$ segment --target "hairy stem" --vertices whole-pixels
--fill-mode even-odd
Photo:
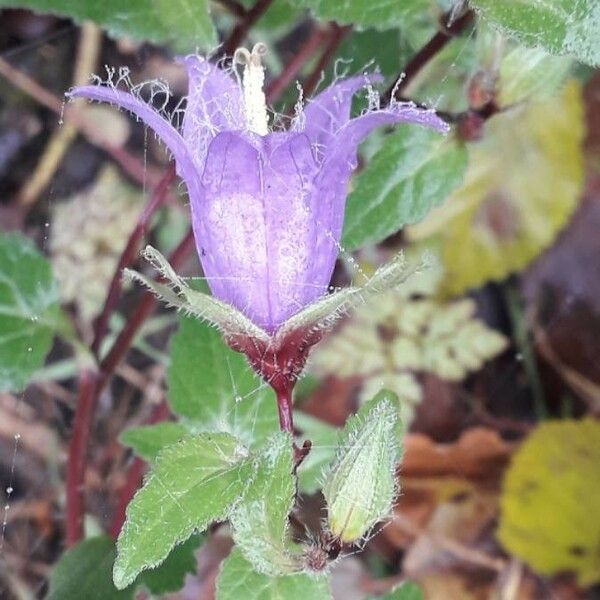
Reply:
[[[227,40],[223,43],[221,51],[221,56],[231,56],[244,40],[247,35],[249,30],[263,14],[267,11],[273,0],[257,0],[253,7],[247,11],[242,19],[233,30]]]
[[[312,31],[306,40],[295,53],[292,59],[285,67],[279,76],[271,82],[267,88],[266,93],[267,104],[271,104],[277,101],[290,83],[294,80],[295,76],[300,72],[306,63],[328,37],[328,31],[319,25],[314,25]]]
[[[314,68],[303,83],[302,87],[305,97],[311,96],[318,85],[324,70],[333,58],[339,46],[345,37],[351,30],[352,26],[342,26],[332,23],[330,29],[329,40]]]
[[[84,498],[84,476],[91,429],[99,396],[116,368],[127,352],[138,330],[155,307],[156,299],[152,293],[144,292],[123,330],[119,334],[110,351],[100,364],[99,372],[84,370],[80,375],[78,397],[73,426],[73,432],[69,449],[67,471],[67,502],[66,511],[67,545],[73,545],[82,538],[83,532]],[[175,268],[181,264],[189,253],[193,245],[193,237],[190,231],[168,259]]]
[[[286,432],[293,433],[293,402],[292,387],[280,388],[276,389],[276,394],[279,418],[280,425],[280,429]]]

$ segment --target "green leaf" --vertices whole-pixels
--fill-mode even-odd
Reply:
[[[381,596],[370,596],[367,600],[423,600],[424,597],[422,589],[416,584],[412,582],[404,582],[389,592]]]
[[[119,590],[115,588],[111,575],[116,553],[114,541],[108,535],[85,540],[67,551],[61,558],[51,573],[49,587],[45,600],[80,600],[84,598],[88,600],[131,600],[134,596],[134,588]]]
[[[155,567],[165,559],[174,546],[188,539],[194,531],[203,531],[211,522],[224,519],[252,481],[254,470],[253,462],[249,460],[247,451],[235,437],[225,433],[190,436],[160,452],[150,477],[128,506],[126,521],[118,540],[118,554],[113,571],[114,583],[120,590],[130,584],[142,570]]]
[[[269,439],[259,454],[255,478],[244,497],[231,514],[230,519],[233,530],[234,541],[246,559],[251,562],[256,570],[266,575],[275,576],[293,573],[300,569],[299,556],[292,544],[288,534],[288,517],[294,505],[295,493],[295,480],[293,474],[293,456],[292,439],[289,434],[278,432]]]
[[[302,462],[297,471],[299,488],[306,494],[314,494],[322,487],[324,470],[335,457],[339,430],[308,414],[300,411],[296,411],[294,417],[295,426],[302,432],[299,438],[301,446],[303,439],[309,439],[312,444],[310,452]]]
[[[135,587],[144,587],[154,595],[158,595],[176,592],[182,588],[187,574],[194,574],[197,570],[197,564],[195,552],[200,546],[203,541],[202,536],[194,535],[185,542],[175,547],[161,565],[155,569],[144,572],[136,579],[133,585]]]
[[[139,587],[144,587],[154,594],[162,594],[177,591],[183,587],[186,574],[195,572],[197,567],[194,553],[202,541],[201,537],[194,536],[173,550],[161,566],[156,569],[142,574],[134,583],[123,590],[118,590],[113,583],[112,572],[116,554],[115,541],[106,535],[85,540],[63,554],[50,576],[49,590],[45,600],[79,600],[83,598],[91,600],[129,600],[133,598],[135,590]]]
[[[391,392],[384,390],[364,405],[358,413],[348,420],[341,433],[335,459],[324,479],[323,494],[327,504],[328,522],[331,533],[345,543],[354,543],[363,537],[374,525],[390,516],[397,491],[395,471],[401,452],[399,440],[401,435],[400,408],[398,397]]]
[[[216,600],[290,600],[296,600],[300,598],[304,600],[330,600],[329,582],[326,577],[317,577],[313,575],[301,574],[272,577],[256,572],[238,549],[234,549],[222,564],[217,584]]]
[[[209,0],[195,0],[191,3],[187,0],[130,0],[126,2],[119,0],[105,0],[101,2],[94,0],[0,0],[0,7],[22,8],[69,17],[77,21],[91,20],[107,30],[110,35],[117,37],[125,36],[140,40],[158,43],[172,43],[178,51],[193,51],[197,48],[208,50],[216,44],[216,34],[209,12]]]
[[[388,29],[392,26],[405,26],[409,21],[420,17],[430,9],[431,5],[430,0],[404,0],[400,2],[396,0],[371,0],[367,3],[363,0],[299,0],[296,4],[309,8],[319,20],[331,20],[344,24],[354,24],[358,29],[372,27],[379,29]]]
[[[542,47],[553,54],[574,54],[580,61],[593,65],[600,65],[600,3],[596,0],[529,0],[525,2],[521,0],[472,0],[472,3],[484,18],[489,20],[507,34],[513,35],[528,46]]]
[[[278,419],[275,399],[271,388],[259,380],[250,367],[243,355],[228,348],[217,330],[193,318],[185,317],[180,319],[180,328],[172,339],[170,357],[171,361],[167,374],[168,398],[173,410],[190,421],[190,427],[197,431],[215,430],[229,432],[238,437],[249,446],[261,443],[273,432],[278,429]]]
[[[31,241],[17,234],[0,234],[0,391],[19,391],[23,389],[34,372],[41,367],[50,348],[59,315],[58,293],[49,262],[40,254]]]
[[[383,145],[366,167],[355,179],[355,188],[348,198],[346,210],[342,246],[350,251],[366,244],[379,242],[405,225],[420,221],[431,208],[440,204],[462,181],[467,164],[467,154],[465,148],[452,137],[445,138],[438,133],[417,126],[401,128],[385,138]]]
[[[154,461],[159,452],[165,447],[175,443],[179,441],[190,432],[181,424],[169,422],[165,422],[152,425],[143,426],[127,429],[120,437],[121,443],[132,448],[136,454],[148,461]]]
[[[548,576],[567,571],[575,571],[580,586],[589,586],[600,582],[600,520],[596,517],[600,501],[600,423],[590,417],[580,421],[569,420],[544,423],[535,429],[515,455],[505,478],[501,499],[501,516],[498,533],[500,540],[509,551],[527,562],[537,571]]]

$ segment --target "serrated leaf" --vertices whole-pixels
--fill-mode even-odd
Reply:
[[[350,418],[341,432],[335,458],[324,478],[323,494],[327,504],[328,523],[331,533],[345,543],[354,543],[364,536],[376,523],[389,517],[397,491],[395,471],[401,452],[399,438],[401,434],[400,409],[398,398],[390,391],[382,391],[374,398],[362,406],[358,414]]]
[[[430,209],[440,204],[462,181],[467,164],[467,154],[464,147],[451,137],[444,138],[435,132],[420,127],[404,127],[386,137],[382,146],[362,172],[356,177],[354,189],[347,200],[342,245],[347,250],[353,250],[368,243],[377,243],[408,224],[415,223],[424,217]]]
[[[501,500],[501,516],[498,533],[500,540],[509,551],[527,562],[540,573],[551,575],[566,571],[575,571],[579,585],[588,586],[600,582],[600,522],[596,517],[600,503],[600,421],[589,418],[580,421],[547,422],[537,427],[514,456],[503,485]]]
[[[469,146],[469,165],[463,185],[453,193],[444,206],[434,211],[421,223],[410,228],[407,233],[410,238],[419,240],[428,239],[439,246],[445,272],[443,291],[449,294],[460,294],[468,289],[478,287],[490,280],[501,280],[524,267],[553,241],[576,207],[583,185],[584,172],[581,145],[584,133],[582,100],[579,84],[572,81],[557,98],[549,101],[531,103],[497,115],[488,121],[483,140]]]
[[[361,0],[300,0],[298,4],[310,9],[321,20],[331,20],[344,24],[354,24],[358,29],[372,27],[379,29],[389,29],[391,25],[406,26],[410,20],[421,17],[424,13],[426,14],[431,5],[430,0],[404,0],[400,3],[396,0],[372,0],[368,2]]]
[[[121,443],[132,448],[136,454],[148,461],[154,461],[159,452],[166,446],[174,444],[182,439],[189,433],[188,429],[179,423],[165,422],[152,425],[143,426],[127,429],[120,437]]]
[[[293,507],[295,495],[295,479],[293,475],[293,456],[292,439],[289,434],[279,432],[268,439],[258,456],[255,478],[242,500],[231,513],[230,520],[233,530],[234,541],[244,556],[258,572],[271,576],[285,575],[296,572],[300,569],[298,553],[292,545],[288,532],[288,517]]]
[[[331,600],[328,578],[324,576],[320,577],[304,574],[300,574],[272,577],[256,572],[238,549],[234,549],[222,564],[217,583],[216,600],[277,600],[297,600],[301,598],[305,600]]]
[[[219,431],[230,432],[249,445],[260,444],[273,432],[278,429],[277,407],[273,391],[269,386],[259,380],[248,364],[244,356],[225,345],[219,332],[194,318],[184,317],[180,319],[180,328],[171,340],[170,364],[167,373],[168,400],[174,411],[189,421],[189,426],[197,431]]]
[[[31,241],[17,234],[0,234],[0,391],[21,391],[35,371],[40,368],[50,348],[59,313],[58,293],[49,262],[40,254]]]
[[[299,440],[301,445],[303,439],[309,439],[312,444],[310,452],[304,459],[297,470],[298,484],[301,491],[307,494],[314,494],[321,488],[323,481],[323,472],[335,456],[338,439],[338,429],[318,419],[300,411],[296,411],[294,417],[294,425],[302,432]]]
[[[113,572],[114,583],[120,590],[130,584],[142,570],[155,567],[162,562],[176,545],[186,540],[196,531],[203,531],[211,522],[224,519],[252,481],[254,472],[253,462],[248,458],[247,451],[235,437],[225,433],[214,433],[187,437],[180,442],[165,449],[158,455],[152,473],[127,507],[126,521],[117,542],[118,553]]]
[[[523,2],[516,0],[472,0],[473,5],[483,17],[508,34],[516,37],[528,46],[541,47],[552,53],[575,55],[580,61],[593,65],[600,65],[600,4],[595,0],[530,0]]]
[[[119,590],[114,586],[112,579],[112,570],[116,554],[114,540],[107,536],[100,536],[83,541],[66,552],[57,563],[50,575],[49,590],[44,600],[80,600],[84,598],[88,600],[132,600],[134,596],[134,588]]]
[[[72,18],[77,21],[90,20],[104,28],[114,37],[128,36],[134,39],[159,43],[172,43],[177,50],[191,52],[198,48],[206,50],[211,49],[216,43],[216,34],[209,10],[209,0],[198,0],[191,3],[186,0],[155,0],[150,3],[145,0],[130,0],[124,4],[121,0],[107,0],[100,2],[93,0],[79,0],[75,2],[71,0],[0,0],[0,7],[9,8],[26,8],[40,12],[50,13]]]

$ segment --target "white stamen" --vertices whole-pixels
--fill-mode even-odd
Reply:
[[[246,48],[238,48],[234,54],[234,62],[244,65],[242,81],[243,87],[246,118],[247,118],[247,125],[250,130],[261,135],[265,135],[269,132],[267,111],[265,95],[263,91],[264,77],[264,68],[262,64],[262,57],[267,53],[267,48],[265,44],[257,42],[250,53]]]

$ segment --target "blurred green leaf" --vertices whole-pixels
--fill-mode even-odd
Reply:
[[[301,598],[305,600],[331,600],[328,577],[319,577],[303,574],[272,577],[256,572],[251,565],[243,556],[239,549],[234,549],[222,564],[217,583],[216,600],[280,600],[297,600]]]
[[[404,0],[400,2],[396,0],[371,0],[367,2],[363,0],[298,0],[297,4],[310,9],[319,20],[335,21],[341,24],[354,24],[358,29],[372,27],[380,29],[388,29],[392,26],[401,25],[406,25],[410,19],[419,18],[431,8],[431,0]]]
[[[18,234],[0,234],[0,391],[21,391],[35,371],[41,367],[50,348],[59,318],[58,292],[49,262],[41,255],[30,240]]]
[[[154,595],[159,595],[169,593],[177,592],[183,587],[186,575],[195,573],[197,569],[197,564],[195,552],[203,542],[202,536],[194,535],[184,542],[174,548],[162,564],[155,569],[143,572],[135,581],[132,587],[136,588],[143,587]]]
[[[110,35],[117,37],[127,36],[139,40],[157,43],[172,43],[177,50],[183,52],[192,52],[197,48],[207,51],[217,44],[216,32],[209,12],[210,0],[151,0],[130,0],[126,3],[119,0],[34,0],[0,0],[0,8],[25,8],[40,12],[49,13],[72,18],[77,21],[90,20],[107,30]]]
[[[439,245],[445,273],[442,288],[446,294],[462,294],[465,290],[477,287],[490,280],[502,280],[513,272],[523,268],[553,241],[558,232],[567,222],[579,200],[584,178],[582,143],[584,133],[583,110],[580,86],[572,80],[558,97],[513,108],[495,116],[487,122],[483,138],[478,143],[469,145],[469,165],[464,182],[441,207],[431,212],[424,221],[408,229],[407,236],[415,240],[429,239],[434,245]]]
[[[170,358],[171,362],[167,372],[168,400],[174,411],[188,420],[190,428],[196,431],[223,431],[232,433],[249,446],[262,443],[270,434],[278,429],[278,418],[274,394],[268,385],[260,381],[249,366],[243,355],[228,348],[223,341],[221,334],[215,329],[197,319],[185,317],[180,319],[180,328],[172,338]]]
[[[51,573],[48,592],[45,600],[80,600],[84,598],[88,600],[131,600],[135,596],[133,587],[122,590],[116,590],[112,580],[112,570],[116,554],[115,541],[106,535],[85,540],[65,552]]]
[[[118,553],[113,572],[114,583],[120,590],[132,583],[141,571],[161,564],[176,545],[186,540],[196,531],[203,531],[211,522],[224,519],[233,505],[237,502],[253,479],[254,467],[253,462],[247,458],[247,451],[233,435],[217,433],[186,437],[180,442],[164,449],[157,457],[153,471],[143,487],[135,496],[127,508],[126,520],[117,543]]]
[[[273,576],[286,575],[299,570],[298,558],[288,533],[288,518],[294,504],[296,487],[293,472],[293,456],[292,439],[289,434],[278,432],[271,437],[259,453],[255,477],[242,500],[231,513],[230,519],[233,530],[234,541],[246,559],[251,562],[255,569],[264,574]]]
[[[505,32],[516,37],[528,46],[541,47],[552,53],[574,55],[581,61],[591,65],[600,65],[600,3],[596,0],[529,0],[525,2],[518,0],[471,0],[473,4],[484,18],[489,20]]]
[[[446,137],[424,128],[410,126],[402,128],[386,137],[382,146],[366,167],[355,179],[355,187],[347,201],[342,245],[347,250],[352,250],[369,243],[379,242],[407,224],[415,223],[424,217],[431,208],[440,204],[462,181],[467,164],[467,154],[465,148],[452,137]]]
[[[143,426],[127,429],[120,437],[121,443],[132,448],[136,454],[148,461],[154,461],[160,450],[179,441],[190,432],[181,424],[170,422],[165,422],[152,425]]]
[[[600,583],[600,521],[597,516],[600,499],[600,423],[590,417],[581,421],[546,422],[536,428],[516,454],[506,475],[501,498],[501,515],[498,536],[508,550],[527,562],[537,571],[546,575],[553,575],[565,571],[574,571],[581,587]]]
[[[113,583],[112,572],[116,554],[115,541],[107,535],[84,540],[64,553],[51,573],[49,587],[45,600],[79,600],[83,597],[87,600],[133,600],[137,588],[144,587],[154,594],[163,594],[177,591],[183,587],[185,575],[196,571],[195,550],[200,546],[202,539],[198,536],[194,536],[174,549],[160,567],[142,574],[132,585],[123,590],[118,590]]]

